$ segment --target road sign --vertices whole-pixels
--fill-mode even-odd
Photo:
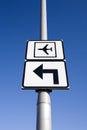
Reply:
[[[30,61],[28,62],[29,61],[25,62],[25,68],[23,80],[23,87],[26,89],[36,89],[45,88],[60,89],[67,88],[68,86],[68,81],[67,77],[66,68],[65,62],[59,61],[61,62],[44,62],[46,61],[40,62],[42,61],[38,62],[36,61],[34,62]]]
[[[49,60],[47,59],[54,60],[64,60],[65,58],[64,51],[63,42],[61,41],[28,41],[27,44],[26,59],[27,60],[43,60],[41,59],[45,60]]]
[[[26,53],[24,69],[23,80],[23,84],[22,82],[23,89],[67,89],[68,87],[68,81],[66,67],[65,57],[64,53],[63,42],[61,41],[29,41],[28,43],[27,41],[27,46]]]

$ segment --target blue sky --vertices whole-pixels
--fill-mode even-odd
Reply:
[[[34,91],[25,91],[21,90],[22,79],[24,63],[26,43],[27,40],[40,40],[40,0],[0,0],[0,62],[0,119],[0,130],[36,130],[36,113],[37,93]],[[87,0],[47,0],[48,22],[48,39],[56,40],[63,39],[64,43],[65,52],[67,63],[67,67],[70,87],[70,91],[54,91],[51,93],[52,107],[52,124],[53,130],[87,130],[87,75],[87,18]]]

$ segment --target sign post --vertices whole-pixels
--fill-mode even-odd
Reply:
[[[49,91],[45,91],[41,90],[39,91],[38,92],[37,110],[37,125],[36,130],[52,130],[51,121],[51,104]],[[41,0],[41,40],[47,40],[47,17],[46,4],[46,0]],[[42,74],[40,74],[41,70],[39,70],[40,72],[40,73],[38,71],[38,67],[37,69],[33,71],[37,74],[38,74],[42,77],[44,76],[41,76]],[[46,71],[45,69],[42,73],[46,73]],[[43,69],[43,66],[40,67]]]
[[[43,40],[47,40],[47,17],[46,4],[46,0],[41,0],[41,34],[40,39]]]
[[[37,109],[37,125],[36,130],[52,130],[51,113],[51,108],[50,91],[51,93],[53,89],[56,90],[64,90],[68,89],[68,80],[67,76],[66,63],[64,51],[63,42],[62,40],[58,40],[53,41],[47,40],[47,17],[46,4],[46,0],[41,0],[41,20],[40,37],[40,41],[28,41],[27,44],[25,60],[24,71],[22,84],[22,88],[25,89],[32,89],[36,90],[37,93],[38,91]]]

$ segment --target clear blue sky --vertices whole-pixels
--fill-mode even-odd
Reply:
[[[27,40],[40,40],[40,0],[0,0],[0,130],[36,130],[36,113],[37,93],[34,91],[25,91],[21,90],[22,78],[24,62],[26,43]],[[70,87],[70,91],[54,91],[51,93],[52,107],[52,122],[53,130],[87,130],[87,0],[47,0],[48,14],[48,40],[54,40],[63,39],[64,43],[66,59],[67,59],[67,67]]]

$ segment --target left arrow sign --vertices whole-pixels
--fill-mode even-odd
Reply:
[[[58,70],[56,69],[43,69],[43,64],[40,65],[40,66],[36,68],[33,72],[38,75],[42,80],[43,78],[43,73],[52,73],[53,75],[53,83],[55,84],[59,84],[58,74]]]

